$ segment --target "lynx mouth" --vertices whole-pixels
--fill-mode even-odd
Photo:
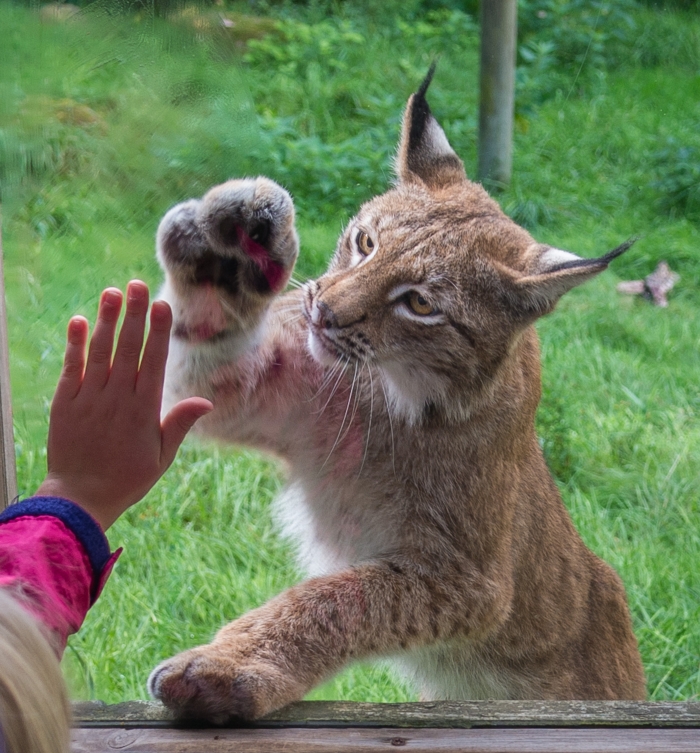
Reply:
[[[311,354],[316,361],[322,365],[327,366],[333,366],[339,360],[350,361],[349,357],[339,345],[323,331],[310,324],[308,332],[308,347]]]

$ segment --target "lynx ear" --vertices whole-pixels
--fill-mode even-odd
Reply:
[[[547,246],[537,247],[540,253],[534,264],[535,271],[520,277],[511,277],[510,283],[509,297],[517,301],[517,305],[526,318],[535,318],[552,310],[558,301],[566,292],[590,279],[606,269],[610,262],[628,250],[637,239],[632,238],[601,257],[591,259],[579,257],[571,253]]]
[[[425,95],[435,71],[434,62],[418,91],[409,98],[403,119],[402,131],[396,163],[397,174],[401,182],[414,182],[419,179],[430,188],[438,188],[466,180],[466,174],[462,163],[451,147],[442,129],[431,113]]]

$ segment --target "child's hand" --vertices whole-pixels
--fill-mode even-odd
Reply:
[[[105,530],[128,508],[143,497],[171,464],[183,439],[196,420],[211,410],[213,405],[203,398],[193,397],[179,402],[161,422],[160,415],[163,383],[172,317],[169,304],[157,300],[151,308],[150,331],[140,361],[148,304],[148,288],[143,282],[133,281],[128,285],[126,313],[113,359],[113,344],[122,302],[122,292],[111,287],[103,292],[86,362],[85,350],[88,339],[88,322],[78,315],[70,320],[64,364],[51,408],[48,444],[48,474],[38,491],[38,495],[63,497],[83,506]]]

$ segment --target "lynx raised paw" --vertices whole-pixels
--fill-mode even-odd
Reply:
[[[190,200],[171,209],[161,221],[157,237],[158,259],[177,286],[214,286],[233,296],[263,295],[280,292],[287,283],[298,253],[298,241],[294,226],[294,208],[289,194],[274,182],[263,178],[230,181],[212,189],[200,200]]]
[[[174,312],[174,337],[190,342],[214,342],[223,335],[239,334],[245,337],[254,332],[267,305],[288,283],[298,252],[298,240],[294,225],[294,208],[289,194],[274,182],[262,177],[254,179],[233,180],[211,189],[201,200],[194,199],[175,206],[162,218],[157,235],[157,257],[166,273],[166,283],[160,295],[171,304]]]
[[[303,697],[305,690],[271,661],[254,656],[240,657],[238,661],[232,658],[230,650],[211,644],[186,651],[160,664],[151,674],[148,681],[148,688],[151,695],[165,704],[181,717],[203,719],[216,723],[222,723],[231,718],[250,720],[258,718],[293,701]]]

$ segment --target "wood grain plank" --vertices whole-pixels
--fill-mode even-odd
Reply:
[[[444,729],[422,729],[410,730],[394,728],[376,729],[353,728],[339,729],[288,729],[187,730],[151,729],[110,730],[106,729],[77,729],[73,731],[72,753],[105,753],[117,750],[137,753],[271,753],[278,750],[287,753],[373,753],[377,751],[408,751],[415,753],[614,753],[700,753],[700,730],[670,729],[478,729],[466,730]]]
[[[602,726],[608,727],[700,727],[700,703],[696,702],[545,701],[486,701],[384,704],[340,702],[307,701],[292,704],[256,723],[256,727],[320,727],[339,726],[427,728],[514,727],[532,726],[551,727]],[[175,721],[170,711],[157,702],[134,701],[110,706],[100,702],[74,704],[74,716],[77,726],[162,727],[173,726]]]
[[[0,511],[12,502],[17,495],[16,467],[12,415],[7,321],[3,267],[2,241],[1,230],[1,214],[0,217]]]

